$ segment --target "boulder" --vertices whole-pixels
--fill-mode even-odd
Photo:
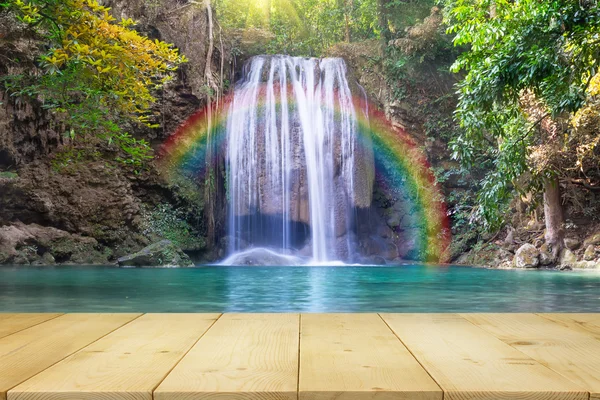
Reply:
[[[255,248],[234,254],[223,261],[223,264],[227,265],[244,266],[289,266],[300,265],[303,260],[299,257],[292,256],[279,253],[273,251],[265,248]]]
[[[595,259],[596,255],[595,246],[591,244],[586,247],[583,257],[585,261],[591,261]]]
[[[18,221],[10,225],[0,227],[0,264],[48,265],[61,264],[108,264],[109,250],[99,244],[95,239],[74,234],[55,228],[42,226],[37,224],[25,224]]]
[[[375,255],[376,256],[364,257],[360,259],[360,263],[366,265],[386,265],[387,263],[386,261],[383,257]]]
[[[559,263],[561,267],[573,267],[577,261],[577,257],[576,256],[572,251],[567,248],[565,248],[561,253],[559,261]]]
[[[570,250],[576,250],[580,245],[580,241],[576,239],[571,238],[567,238],[565,239],[564,240],[565,246]]]
[[[539,257],[540,253],[536,247],[530,244],[524,244],[516,251],[514,259],[514,263],[517,268],[534,268],[538,267],[540,263]]]
[[[545,243],[541,245],[540,250],[540,265],[544,266],[548,266],[553,264],[557,261],[555,257],[552,253],[550,246]]]
[[[119,258],[117,263],[121,267],[194,267],[195,265],[183,251],[169,240],[163,240],[148,246],[136,253]]]
[[[386,222],[388,227],[392,229],[397,228],[400,226],[402,220],[402,216],[400,214],[396,213],[392,213]]]
[[[584,246],[595,245],[599,245],[600,243],[600,232],[599,232],[592,235],[585,239],[584,244]]]
[[[572,268],[577,269],[595,269],[599,266],[596,262],[592,261],[578,261],[574,263],[573,262]]]
[[[539,255],[540,265],[544,266],[548,266],[552,264],[556,261],[555,259],[550,252],[540,251],[540,257]]]

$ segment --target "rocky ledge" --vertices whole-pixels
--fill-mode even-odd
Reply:
[[[178,247],[169,240],[163,240],[148,246],[136,253],[119,258],[117,263],[121,267],[170,267],[174,268],[181,267],[194,267],[195,265],[187,255]]]

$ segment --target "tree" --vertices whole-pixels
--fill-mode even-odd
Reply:
[[[259,29],[272,34],[268,49],[269,53],[293,54],[299,56],[321,56],[333,45],[339,42],[378,37],[379,31],[377,20],[377,0],[214,0],[214,6],[219,20],[224,29],[249,31]]]
[[[126,123],[138,123],[153,127],[152,114],[148,111],[155,100],[153,91],[168,82],[179,64],[186,61],[171,45],[157,40],[153,41],[131,29],[135,22],[129,19],[118,22],[110,14],[108,8],[102,6],[95,0],[11,0],[3,5],[22,22],[35,31],[44,50],[39,57],[39,69],[19,76],[9,76],[4,79],[5,88],[14,95],[28,95],[41,101],[43,106],[56,114],[66,125],[71,136],[91,134],[118,145],[129,157],[123,161],[139,164],[142,159],[150,157],[150,150],[145,141],[133,138],[120,128]]]
[[[562,149],[572,131],[569,125],[570,113],[575,112],[584,105],[588,96],[586,90],[596,72],[600,58],[600,13],[596,2],[564,0],[551,1],[523,0],[519,1],[499,0],[446,0],[445,19],[449,26],[448,32],[454,35],[454,45],[471,47],[460,56],[453,67],[454,72],[464,71],[464,77],[458,86],[459,98],[456,117],[463,128],[452,143],[453,155],[468,165],[487,165],[489,170],[478,198],[479,215],[489,228],[498,228],[503,222],[503,212],[516,191],[543,191],[547,241],[554,246],[555,254],[562,247],[563,221],[558,180],[564,170],[559,158]]]

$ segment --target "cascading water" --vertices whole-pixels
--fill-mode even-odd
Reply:
[[[358,137],[357,111],[355,107],[344,61],[338,58],[312,59],[281,56],[260,56],[252,58],[246,66],[243,80],[237,84],[228,114],[227,127],[227,149],[228,233],[231,238],[229,252],[235,254],[247,248],[266,247],[279,253],[290,255],[301,254],[319,263],[350,259],[352,253],[351,232],[355,207],[369,207],[373,183],[356,170],[357,163],[372,163],[372,152],[357,149]],[[355,190],[356,180],[369,187],[363,191],[369,199],[360,199]],[[357,161],[359,151],[362,159]]]

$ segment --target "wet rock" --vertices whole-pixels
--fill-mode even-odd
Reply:
[[[577,261],[577,257],[576,256],[572,251],[567,248],[564,248],[560,255],[559,263],[561,267],[573,267]]]
[[[564,240],[565,246],[570,250],[576,250],[580,245],[580,241],[576,239],[571,238],[567,238],[565,239]]]
[[[392,229],[388,226],[384,224],[381,224],[377,229],[377,235],[381,237],[386,239],[390,239],[394,238],[394,233]]]
[[[72,234],[55,228],[41,226],[37,224],[26,224],[18,222],[0,228],[0,264],[48,265],[61,264],[108,264],[108,257],[110,253],[93,238]]]
[[[399,227],[401,223],[402,217],[403,216],[398,213],[392,213],[386,222],[387,226],[393,229]]]
[[[360,259],[360,263],[366,265],[385,265],[387,264],[386,259],[380,256],[372,256],[370,257],[364,257]]]
[[[395,243],[373,236],[366,238],[362,239],[359,244],[360,248],[360,253],[366,256],[379,256],[384,258],[390,260],[394,259],[398,257],[403,257]]]
[[[596,255],[595,246],[591,244],[586,247],[583,257],[585,261],[591,261],[595,259]]]
[[[282,254],[263,248],[254,248],[233,255],[224,260],[223,263],[227,265],[244,266],[289,266],[298,265],[301,263],[302,259],[298,257]]]
[[[514,261],[515,267],[520,268],[534,268],[538,267],[540,263],[539,256],[539,251],[533,245],[529,244],[525,244],[519,248],[515,254]]]
[[[195,265],[186,254],[169,240],[164,240],[151,245],[143,249],[138,252],[118,259],[118,265],[122,267],[192,267]]]

